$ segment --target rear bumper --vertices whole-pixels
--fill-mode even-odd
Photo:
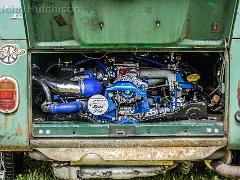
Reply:
[[[158,161],[170,161],[193,160],[207,159],[218,150],[227,146],[227,138],[224,137],[220,138],[208,138],[203,138],[136,138],[132,139],[128,138],[96,139],[92,138],[84,139],[36,139],[31,139],[31,147],[44,155],[50,159],[60,161],[68,161],[77,162],[77,164],[91,164],[92,161],[94,165],[98,164],[100,165],[113,163],[107,163],[113,161],[122,162],[128,162],[132,164],[131,162],[138,161],[143,162],[142,165],[148,164],[147,162]]]

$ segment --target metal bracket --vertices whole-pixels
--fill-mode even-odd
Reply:
[[[230,46],[229,41],[229,37],[226,36],[224,39],[224,45],[225,49],[229,49]]]

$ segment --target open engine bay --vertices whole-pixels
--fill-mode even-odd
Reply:
[[[126,124],[149,123],[188,120],[221,120],[224,109],[224,74],[225,63],[223,54],[219,53],[183,53],[76,53],[32,54],[32,78],[33,84],[32,89],[33,103],[33,121],[75,121],[91,123],[107,123]]]

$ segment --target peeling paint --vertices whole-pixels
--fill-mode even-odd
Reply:
[[[7,130],[8,122],[8,115],[4,115],[4,126],[3,131],[6,131]]]
[[[21,135],[22,137],[23,131],[21,127],[20,123],[18,123],[17,132],[17,133],[20,137]]]

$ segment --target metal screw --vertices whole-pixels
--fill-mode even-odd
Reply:
[[[156,22],[156,26],[159,27],[160,25],[161,24],[159,20],[157,21]]]
[[[211,128],[207,128],[207,133],[211,134],[210,133],[212,132],[212,129]]]
[[[99,23],[100,30],[102,30],[102,29],[104,25],[104,23],[102,22]]]
[[[48,135],[52,132],[49,130],[50,129],[46,130],[46,134]]]
[[[39,132],[39,134],[43,134],[43,130],[40,129]]]
[[[235,117],[236,121],[240,122],[240,111],[237,111],[235,115]]]
[[[219,129],[215,129],[214,131],[216,134],[219,133]]]

